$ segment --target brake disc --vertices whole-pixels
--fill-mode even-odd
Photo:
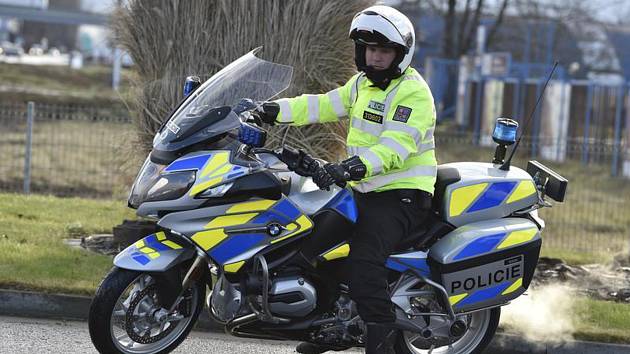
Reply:
[[[141,318],[134,314],[137,307],[145,297],[155,295],[155,285],[150,285],[137,293],[131,302],[126,312],[125,321],[125,330],[130,339],[137,343],[146,344],[154,343],[162,339],[172,331],[176,327],[171,324],[166,329],[151,337],[151,330],[155,324],[159,323],[153,319],[153,315],[156,311],[152,311],[147,315],[148,319],[146,321],[149,326],[143,333],[138,333],[139,328],[136,327],[136,322]]]

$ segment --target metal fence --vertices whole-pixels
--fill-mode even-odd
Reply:
[[[133,131],[128,112],[123,108],[35,104],[32,113],[32,134],[29,134],[27,104],[0,104],[0,192],[23,192],[29,188],[31,192],[68,196],[124,198],[144,157],[133,153],[130,143]],[[630,183],[623,179],[610,176],[608,165],[595,164],[585,167],[581,161],[586,152],[590,161],[611,161],[614,153],[613,141],[591,137],[587,146],[580,140],[569,139],[561,142],[566,146],[568,158],[563,163],[543,161],[570,181],[566,202],[540,212],[548,223],[545,242],[546,248],[589,253],[612,253],[628,248],[630,232]],[[484,144],[488,137],[482,134],[480,139],[472,131],[460,130],[454,125],[441,124],[436,131],[437,156],[439,163],[462,161],[491,161],[494,150],[491,144]],[[539,158],[542,148],[533,149],[534,145],[553,146],[555,137],[525,137],[512,165],[524,168],[531,157]],[[539,151],[538,155],[532,157],[532,151]],[[31,136],[30,155],[28,140]]]
[[[630,86],[628,82],[612,84],[587,80],[570,80],[563,68],[558,67],[553,79],[549,84],[528,128],[527,134],[531,136],[530,153],[532,157],[544,157],[556,161],[575,160],[581,161],[582,165],[607,164],[611,175],[630,177]],[[549,64],[511,63],[507,72],[502,75],[483,74],[481,69],[467,66],[467,61],[462,62],[430,57],[427,61],[426,77],[435,96],[440,120],[455,122],[460,130],[473,133],[473,144],[483,144],[494,125],[494,120],[500,116],[513,118],[523,124],[533,110],[538,97],[542,92],[546,78],[551,68]],[[462,75],[460,68],[468,68]]]
[[[132,131],[129,114],[124,107],[108,106],[104,107],[35,103],[0,103],[0,185],[0,190],[4,191],[44,193],[65,196],[111,197],[123,193],[121,186],[128,184],[129,175],[133,173],[124,168],[134,161],[128,149]]]

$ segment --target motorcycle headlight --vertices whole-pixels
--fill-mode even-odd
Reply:
[[[137,209],[142,202],[176,199],[185,194],[195,181],[195,171],[182,171],[163,174],[162,173],[166,166],[153,163],[148,157],[138,175],[132,188],[128,201],[129,206]]]
[[[183,171],[170,173],[162,175],[160,177],[152,187],[148,190],[146,201],[158,201],[178,199],[186,193],[194,183],[196,171]]]

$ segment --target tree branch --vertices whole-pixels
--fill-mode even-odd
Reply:
[[[501,25],[503,20],[505,10],[509,1],[510,0],[503,0],[503,2],[499,13],[496,21],[490,30],[487,37],[486,42],[486,46],[489,47],[498,29]]]
[[[483,0],[478,0],[473,19],[471,25],[470,30],[467,35],[465,40],[460,47],[460,51],[457,53],[457,57],[467,53],[470,48],[473,39],[473,35],[475,35],[477,31],[477,28],[479,24],[479,19],[482,11],[483,5]]]
[[[453,58],[456,52],[453,43],[454,37],[455,11],[456,4],[456,0],[449,0],[447,13],[445,19],[444,37],[444,41],[443,52],[445,57],[449,58]]]
[[[468,23],[469,19],[470,11],[471,0],[466,0],[465,10],[463,16],[463,17],[459,24],[459,31],[457,43],[457,51],[455,52],[459,52],[463,44],[465,34],[468,27]]]

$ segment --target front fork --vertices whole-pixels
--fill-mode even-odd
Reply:
[[[211,282],[210,274],[208,268],[208,261],[206,255],[198,252],[196,257],[182,279],[180,268],[176,266],[169,270],[155,275],[157,286],[157,296],[162,307],[168,309],[169,314],[173,313],[178,307],[187,294],[189,289],[198,281]]]

